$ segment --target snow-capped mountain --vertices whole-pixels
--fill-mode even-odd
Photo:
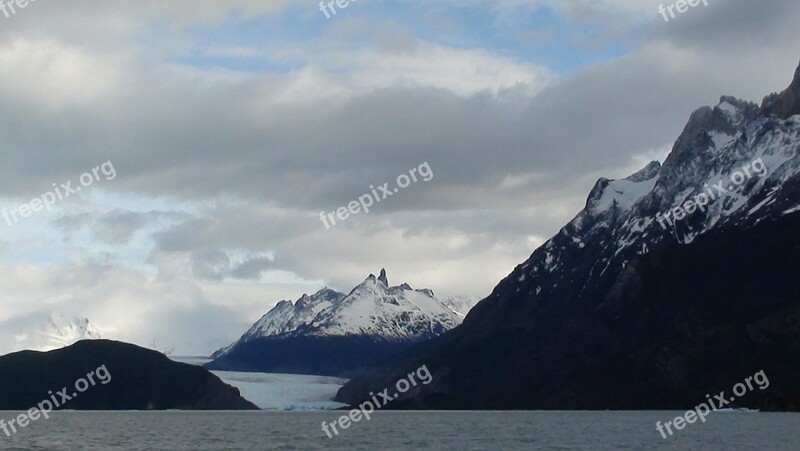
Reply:
[[[355,338],[360,343],[365,339],[374,344],[382,343],[393,349],[433,338],[455,327],[462,322],[467,312],[475,303],[468,298],[437,298],[431,290],[425,289],[416,290],[407,284],[390,286],[384,269],[379,276],[371,275],[348,294],[325,288],[312,295],[304,295],[294,303],[283,300],[259,320],[234,344],[218,351],[212,357],[218,362],[209,367],[216,369],[233,369],[229,366],[218,368],[220,362],[231,361],[248,344],[267,339],[287,341],[293,339]]]
[[[725,95],[715,107],[702,107],[694,112],[663,165],[654,161],[638,172],[622,180],[600,179],[589,195],[585,208],[555,236],[534,252],[528,261],[517,267],[477,309],[486,310],[510,288],[528,298],[531,304],[570,299],[577,303],[597,301],[617,280],[627,265],[643,256],[676,244],[689,244],[700,236],[715,230],[751,227],[769,218],[773,219],[797,211],[800,204],[794,184],[800,169],[800,104],[796,105],[798,112],[784,118],[771,113],[778,94],[765,99],[763,107]],[[709,200],[702,210],[697,206],[688,214],[687,204],[699,198]],[[791,88],[782,95],[800,90],[800,67]],[[674,212],[679,207],[681,212],[676,219]]]
[[[89,339],[101,339],[101,334],[88,318],[83,317],[74,317],[68,318],[61,314],[57,313],[52,313],[47,319],[40,332],[40,336],[46,340],[46,347],[52,349],[56,349],[69,346],[79,341]]]
[[[50,312],[42,314],[31,315],[16,322],[5,322],[2,330],[9,341],[7,352],[17,351],[23,349],[41,351],[49,351],[69,346],[79,341],[89,339],[100,339],[101,335],[98,329],[87,317],[68,316],[58,312]]]
[[[352,381],[340,391],[339,401],[351,403],[368,398],[364,395],[424,362],[439,379],[416,394],[416,407],[453,408],[550,408],[621,409],[680,408],[750,371],[753,364],[789,381],[798,376],[792,363],[800,357],[795,345],[800,307],[800,240],[796,232],[800,223],[800,67],[789,89],[766,97],[761,106],[731,97],[722,97],[718,105],[695,110],[663,165],[655,162],[622,180],[600,179],[589,194],[585,209],[498,284],[491,295],[472,309],[462,326],[423,347],[416,355],[375,376]],[[800,389],[786,383],[779,398],[760,397],[754,406],[800,405]]]
[[[440,298],[439,301],[463,321],[463,320],[469,312],[477,303],[480,299],[462,296],[452,296],[448,297]]]

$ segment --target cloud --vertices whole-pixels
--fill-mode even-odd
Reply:
[[[110,244],[118,243],[123,244],[129,242],[135,233],[148,224],[149,220],[148,215],[143,214],[136,212],[115,210],[99,217],[94,229],[94,234],[99,241]]]
[[[142,272],[114,265],[93,264],[72,262],[72,264],[44,266],[32,265],[2,265],[2,286],[7,287],[3,294],[3,312],[0,319],[5,325],[0,342],[0,352],[15,352],[16,337],[35,336],[35,325],[29,319],[46,316],[55,311],[66,316],[88,317],[105,338],[127,340],[145,346],[157,345],[160,349],[175,348],[176,352],[188,352],[211,349],[219,343],[232,338],[245,323],[231,308],[211,304],[193,284],[178,280],[166,283]],[[200,324],[207,325],[200,333],[196,327]]]
[[[230,274],[231,278],[239,279],[256,280],[260,279],[262,273],[273,267],[273,260],[268,257],[254,257],[235,264],[231,269]]]
[[[419,29],[413,21],[437,21],[453,11],[455,2],[398,2],[430,11],[427,17],[381,17],[387,2],[373,2],[331,23],[317,17],[316,5],[303,2],[121,2],[39,2],[6,22],[0,39],[0,200],[12,207],[111,159],[119,176],[4,234],[0,301],[7,321],[59,308],[87,317],[122,337],[194,352],[209,352],[229,341],[278,301],[329,285],[344,291],[384,266],[396,280],[450,294],[481,296],[580,209],[597,177],[625,177],[669,148],[693,109],[728,94],[756,100],[787,85],[799,57],[795,46],[800,9],[795,2],[731,0],[693,11],[666,25],[657,14],[658,1],[459,1],[457,8],[472,8],[495,27],[509,27],[511,40],[469,38],[459,32],[470,27],[470,19],[452,13],[446,33]],[[332,211],[427,161],[436,177],[413,186],[328,231],[319,220],[319,211]],[[519,47],[521,42],[551,51],[564,35],[580,46],[561,57],[566,61],[585,51],[600,62],[565,74],[549,68]],[[545,27],[520,28],[507,18],[521,13],[521,8],[550,17]],[[607,52],[622,39],[624,51]]]
[[[273,267],[272,260],[267,256],[245,256],[236,261],[226,252],[214,249],[214,250],[195,251],[191,253],[190,258],[192,265],[192,275],[199,279],[221,281],[227,278],[251,280],[259,280],[262,273]]]

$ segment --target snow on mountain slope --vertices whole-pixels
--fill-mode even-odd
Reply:
[[[85,339],[100,339],[101,335],[97,328],[86,317],[69,317],[57,312],[52,312],[47,314],[31,316],[16,324],[4,323],[4,332],[11,335],[12,347],[8,351],[17,351],[22,349],[40,351],[48,351],[63,348]]]
[[[491,295],[474,307],[459,328],[351,381],[338,394],[336,399],[354,406],[424,363],[437,376],[434,382],[399,400],[408,409],[467,409],[595,410],[676,409],[756,368],[767,368],[775,382],[770,394],[747,401],[747,407],[774,410],[799,410],[800,394],[796,384],[798,349],[800,243],[798,238],[800,202],[800,66],[789,89],[767,97],[761,106],[729,97],[694,112],[663,165],[655,161],[625,180],[600,179],[590,193],[584,209],[497,285]],[[703,208],[690,208],[686,202],[711,191],[715,194]],[[663,221],[668,211],[674,213],[674,221]]]
[[[41,336],[46,339],[48,348],[54,349],[69,346],[80,340],[91,339],[100,339],[101,335],[88,318],[78,318],[80,317],[69,318],[57,313],[52,313],[47,320],[45,325],[40,331]]]
[[[223,357],[236,345],[267,337],[295,337],[366,336],[389,341],[411,342],[434,337],[459,325],[475,301],[468,298],[448,298],[439,300],[430,289],[415,290],[407,284],[390,287],[384,269],[378,277],[371,275],[348,294],[341,293],[325,288],[312,295],[304,295],[294,304],[290,301],[282,301],[252,326],[239,341],[215,353],[213,358]]]
[[[531,305],[574,303],[584,305],[603,301],[597,297],[624,276],[627,265],[642,256],[675,244],[688,244],[709,231],[730,228],[747,229],[768,218],[776,218],[797,210],[800,202],[796,193],[800,171],[800,95],[800,67],[791,86],[783,94],[766,97],[762,106],[727,96],[722,97],[718,105],[702,107],[694,112],[664,163],[652,162],[635,174],[623,180],[600,179],[588,197],[586,207],[571,221],[511,273],[484,302],[478,305],[472,312],[488,313],[501,298],[528,299]],[[671,212],[699,196],[714,193],[704,209],[696,208],[677,220]],[[495,318],[498,323],[521,321],[518,316]],[[483,315],[469,315],[467,323]],[[669,212],[672,216],[670,221],[662,220]],[[737,173],[744,176],[735,181]]]
[[[440,298],[440,302],[444,305],[459,317],[464,318],[480,299],[479,298],[475,298],[459,296],[451,296],[451,297]]]
[[[318,315],[322,312],[330,309],[345,297],[345,295],[329,289],[325,288],[310,296],[305,294],[294,304],[290,301],[282,301],[250,328],[244,337],[256,337],[275,336],[293,332],[305,326],[313,325]]]

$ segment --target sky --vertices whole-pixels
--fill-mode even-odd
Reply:
[[[53,314],[88,318],[104,336],[183,355],[206,355],[234,340],[277,302],[328,287],[344,292],[385,267],[391,283],[431,289],[438,295],[481,298],[581,209],[597,178],[625,178],[653,160],[664,160],[692,111],[727,94],[755,102],[787,86],[800,59],[800,4],[794,0],[711,0],[680,13],[661,0],[358,0],[341,7],[306,0],[40,0],[0,11],[0,333],[0,354],[39,346],[45,322]]]

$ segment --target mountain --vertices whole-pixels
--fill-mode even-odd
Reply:
[[[101,334],[88,318],[82,317],[75,317],[69,318],[61,314],[53,312],[47,317],[39,331],[40,343],[36,350],[49,350],[56,349],[68,346],[82,340],[93,339],[101,339]]]
[[[81,316],[71,316],[55,311],[44,311],[12,318],[0,323],[0,353],[11,352],[21,349],[47,351],[61,348],[85,339],[101,339],[100,329],[89,319]]]
[[[390,354],[440,335],[460,324],[472,304],[468,298],[437,298],[431,290],[425,289],[416,290],[407,284],[390,287],[385,270],[377,278],[372,274],[348,294],[341,293],[325,288],[312,295],[303,295],[297,302],[282,301],[258,321],[235,343],[214,353],[214,360],[206,367],[215,370],[274,372],[328,375],[341,375],[386,359]]]
[[[353,404],[368,398],[368,392],[388,386],[424,363],[434,375],[434,382],[404,395],[394,407],[488,409],[687,409],[726,389],[763,369],[772,383],[768,390],[749,393],[736,401],[737,405],[773,410],[800,410],[800,389],[795,382],[800,373],[800,246],[800,108],[800,67],[789,89],[767,97],[761,106],[731,97],[722,97],[717,106],[695,110],[662,166],[657,161],[622,180],[600,179],[590,193],[584,210],[506,277],[469,314],[461,326],[416,350],[414,355],[350,382],[341,389],[336,400]]]
[[[66,401],[59,394],[54,398],[64,403],[62,408],[78,410],[256,410],[256,406],[241,397],[238,389],[223,383],[220,379],[201,367],[171,361],[161,353],[124,343],[104,340],[87,340],[51,352],[24,351],[0,357],[0,410],[26,411],[65,387],[64,394],[73,399]],[[89,382],[87,375],[93,371],[94,385],[84,384],[85,389],[81,394],[76,391],[79,379]]]

